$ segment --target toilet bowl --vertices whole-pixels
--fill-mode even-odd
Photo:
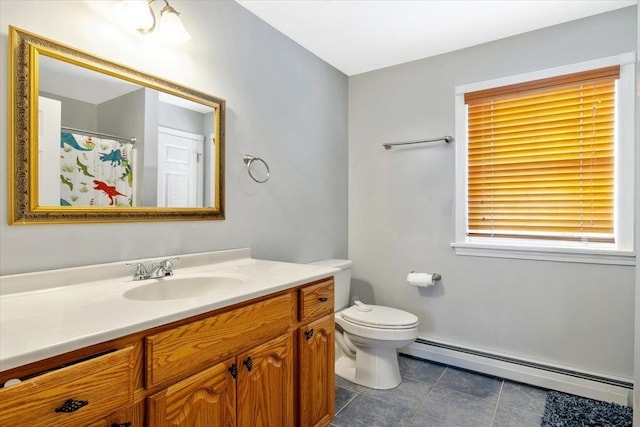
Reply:
[[[313,263],[342,269],[335,276],[335,322],[336,326],[335,365],[335,373],[342,378],[360,385],[376,389],[390,389],[398,386],[402,381],[398,364],[397,349],[409,345],[418,337],[418,318],[413,314],[394,308],[376,305],[368,305],[358,301],[346,308],[349,297],[351,262],[346,260],[325,260]]]

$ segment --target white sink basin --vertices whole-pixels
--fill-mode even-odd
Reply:
[[[237,285],[242,283],[246,280],[238,277],[222,275],[210,276],[186,276],[188,277],[175,276],[158,279],[152,279],[146,280],[144,284],[124,292],[123,296],[128,299],[148,301],[155,301],[179,299],[193,298],[198,297],[218,291],[224,288]]]

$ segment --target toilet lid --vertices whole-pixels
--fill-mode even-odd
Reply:
[[[354,305],[346,309],[341,312],[342,318],[350,322],[364,326],[375,327],[389,329],[403,329],[417,326],[418,322],[417,316],[401,310],[389,307],[373,305],[367,305],[372,309],[369,311],[363,311],[359,307]]]

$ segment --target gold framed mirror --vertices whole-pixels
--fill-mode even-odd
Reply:
[[[11,26],[9,30],[9,224],[193,220],[224,220],[224,176],[225,100],[135,70]]]

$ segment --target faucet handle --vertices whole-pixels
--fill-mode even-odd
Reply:
[[[132,266],[136,267],[136,270],[133,277],[134,280],[141,280],[148,279],[150,276],[144,264],[142,263],[127,263],[126,266]]]
[[[153,264],[153,271],[151,274],[152,278],[157,278],[171,276],[173,275],[173,265],[172,261],[176,261],[179,260],[179,257],[173,257],[171,258],[165,259],[156,264]]]
[[[177,257],[173,257],[164,260],[160,262],[160,264],[164,269],[172,272],[173,264],[172,260],[173,261],[177,261],[181,258]]]

